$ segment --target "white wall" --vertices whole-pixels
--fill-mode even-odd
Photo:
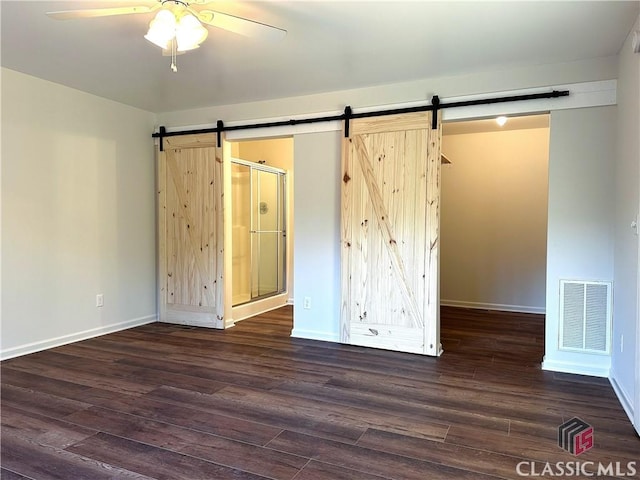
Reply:
[[[448,305],[536,313],[545,313],[546,249],[548,178],[549,128],[535,128],[449,135],[443,135],[442,149],[453,163],[442,167],[441,236],[441,304]]]
[[[324,132],[314,134],[298,135],[294,136],[295,208],[295,237],[294,254],[295,260],[294,275],[296,300],[294,306],[294,325],[293,336],[339,342],[340,292],[340,240],[341,132]],[[303,303],[305,296],[311,299],[311,309],[305,309]]]
[[[150,137],[155,122],[152,114],[13,71],[2,68],[2,271],[2,357],[6,358],[156,319],[154,168],[153,142]],[[97,293],[104,293],[104,308],[95,308]]]
[[[639,206],[640,170],[640,55],[632,52],[631,35],[629,35],[620,53],[618,84],[618,116],[617,157],[615,181],[615,253],[614,262],[615,302],[613,332],[613,344],[611,377],[628,415],[633,416],[634,382],[638,400],[635,409],[640,409],[640,346],[637,342],[638,320],[638,233],[631,228],[631,222],[637,219]],[[636,427],[640,432],[640,411],[636,411],[637,416]],[[640,16],[633,29],[640,30]],[[623,336],[625,345],[620,345]]]
[[[543,368],[551,370],[608,377],[610,365],[610,356],[575,353],[559,350],[559,279],[598,281],[612,281],[614,241],[613,233],[614,203],[615,194],[614,179],[616,124],[616,106],[552,111],[551,122],[549,172],[549,209],[548,224],[545,358]]]

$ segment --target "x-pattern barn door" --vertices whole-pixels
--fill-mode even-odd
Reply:
[[[351,135],[343,143],[342,217],[342,289],[341,342],[350,344],[430,355],[440,355],[439,324],[439,248],[440,150],[441,128],[431,129],[431,111],[352,120],[350,127]]]
[[[158,157],[158,189],[159,321],[218,328],[224,328],[224,312],[223,257],[224,253],[223,208],[224,191],[222,149],[216,147],[216,135],[210,134],[170,137],[163,140],[163,150]]]

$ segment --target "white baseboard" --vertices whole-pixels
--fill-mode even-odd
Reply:
[[[632,424],[634,423],[634,409],[633,402],[631,398],[621,385],[617,381],[615,372],[613,368],[611,370],[609,379],[614,391],[620,402],[625,412],[628,416]]]
[[[100,327],[58,337],[5,349],[0,352],[0,361],[60,346],[96,337],[115,332],[146,324],[152,323],[157,321],[157,315],[154,314],[110,325]]]
[[[285,294],[281,294],[232,307],[232,318],[230,322],[228,321],[225,328],[235,325],[236,322],[280,308],[287,305],[288,299]]]
[[[340,339],[338,333],[335,333],[323,331],[296,329],[295,326],[291,333],[291,337],[331,342],[335,343],[339,343]]]
[[[466,308],[477,309],[502,311],[522,313],[545,314],[547,310],[543,307],[539,307],[516,305],[500,304],[451,300],[441,299],[440,302],[440,306],[446,306]]]
[[[605,378],[609,378],[610,374],[610,368],[606,367],[596,367],[580,363],[576,363],[557,361],[552,361],[544,359],[541,366],[542,370],[574,374],[592,376]]]

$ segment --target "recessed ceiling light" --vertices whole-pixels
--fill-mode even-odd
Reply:
[[[507,122],[507,117],[505,116],[500,116],[496,118],[496,122],[500,127],[504,126]]]

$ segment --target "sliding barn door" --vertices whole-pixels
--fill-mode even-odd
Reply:
[[[351,136],[343,142],[342,222],[342,289],[341,342],[350,344],[430,355],[440,355],[439,326],[439,261],[440,127],[431,130],[431,112],[407,114],[354,120],[350,124]]]
[[[158,154],[158,183],[159,321],[217,328],[224,328],[223,265],[224,244],[223,221],[223,172],[222,149],[216,148],[216,136],[211,134],[169,137],[164,139],[163,151]]]

